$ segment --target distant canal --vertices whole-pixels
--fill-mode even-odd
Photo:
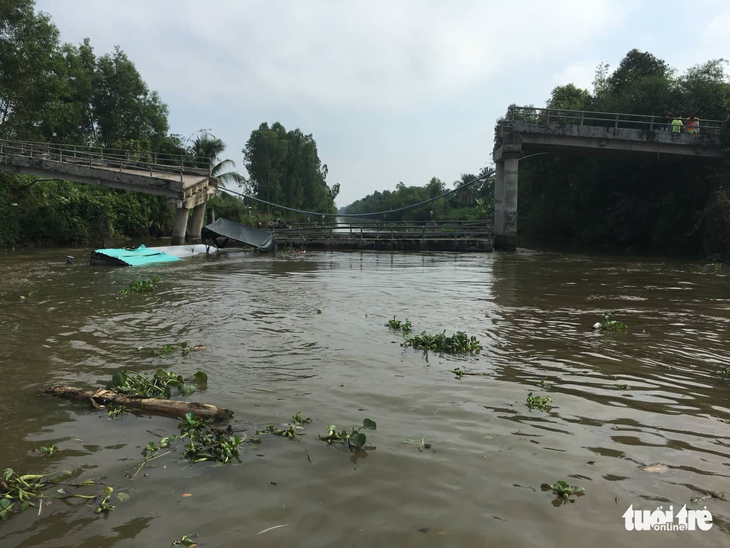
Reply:
[[[98,501],[50,499],[40,513],[33,507],[0,523],[0,547],[163,547],[194,533],[200,546],[343,547],[730,546],[730,384],[721,381],[718,369],[730,367],[730,270],[689,262],[600,257],[524,251],[513,254],[280,253],[277,257],[239,252],[143,269],[88,267],[88,251],[55,249],[0,253],[0,467],[27,473],[79,472],[78,480],[95,479],[94,494],[107,484],[130,496],[105,516],[93,513]],[[103,386],[119,368],[152,373],[158,367],[188,375],[202,369],[209,375],[208,389],[189,398],[234,409],[234,428],[249,435],[268,424],[285,425],[297,411],[313,419],[294,440],[263,434],[261,445],[244,444],[242,464],[224,466],[180,461],[180,451],[150,463],[131,481],[146,443],[177,432],[175,419],[127,415],[116,421],[87,405],[37,395],[48,385]],[[429,356],[400,347],[402,336],[383,326],[393,316],[410,319],[416,332],[464,331],[479,338],[485,348],[477,358]],[[635,510],[708,508],[714,520],[708,532],[627,532],[622,517],[631,504]],[[319,441],[330,423],[342,429],[360,425],[365,417],[377,421],[377,430],[367,435],[374,448],[356,455]],[[560,480],[586,489],[574,504],[552,505],[556,497],[539,486]],[[133,280],[154,276],[161,280],[155,293],[117,298],[118,291]],[[627,333],[599,334],[590,329],[607,309],[630,326]],[[207,347],[201,352],[152,356],[149,349],[183,341]],[[526,407],[528,393],[552,399],[546,411]],[[37,448],[56,444],[58,452],[48,457]],[[453,368],[479,374],[456,379]],[[63,264],[66,254],[76,255],[76,265]]]

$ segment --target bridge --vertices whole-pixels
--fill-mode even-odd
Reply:
[[[491,228],[483,220],[469,221],[370,221],[366,220],[353,222],[315,223],[294,223],[281,227],[271,228],[280,247],[290,245],[294,248],[321,249],[423,251],[492,251]]]
[[[0,140],[0,170],[52,179],[58,179],[87,184],[91,184],[161,196],[168,198],[168,206],[176,211],[172,237],[173,245],[184,243],[188,230],[190,240],[199,240],[204,221],[207,198],[215,194],[218,184],[217,179],[211,177],[211,161],[207,158],[181,155],[131,151],[73,145],[6,140]]]
[[[700,133],[672,133],[662,117],[630,114],[523,107],[512,106],[509,110],[506,118],[500,122],[493,157],[496,166],[494,195],[494,249],[514,250],[516,246],[519,161],[527,154],[545,153],[604,154],[670,156],[703,159],[715,159],[723,156],[720,140],[720,131],[727,131],[720,120],[700,120]]]

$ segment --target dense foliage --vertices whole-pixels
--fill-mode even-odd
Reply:
[[[112,235],[120,235],[132,238],[140,238],[149,234],[158,236],[170,234],[172,222],[171,213],[166,207],[164,201],[155,196],[59,181],[35,182],[37,178],[0,173],[0,248],[31,242],[43,245],[94,242],[110,244]]]
[[[491,212],[493,204],[493,179],[479,182],[449,196],[408,210],[385,214],[387,220],[421,221],[447,219],[483,219]],[[407,186],[402,182],[397,185],[395,191],[384,190],[382,193],[377,191],[341,209],[342,213],[356,214],[383,211],[390,211],[435,197],[447,191],[447,185],[435,176],[425,186]],[[486,167],[479,175],[463,174],[460,179],[453,184],[454,188],[458,188],[486,174]]]
[[[316,143],[312,135],[306,135],[299,129],[288,131],[278,122],[269,127],[267,123],[262,123],[258,129],[253,131],[243,151],[246,168],[250,177],[248,184],[250,190],[257,198],[289,207],[318,212],[335,212],[334,201],[339,191],[339,183],[330,187],[326,181],[328,169],[326,164],[322,164],[318,155]]]
[[[620,156],[616,157],[550,154],[533,158],[520,164],[519,205],[519,235],[530,240],[605,246],[610,248],[647,249],[676,253],[730,254],[730,163],[710,160]],[[715,60],[693,67],[680,74],[663,61],[648,53],[631,50],[612,74],[605,63],[598,66],[592,92],[580,89],[571,84],[555,87],[546,105],[550,108],[617,112],[663,116],[666,110],[683,117],[693,114],[706,119],[727,120],[730,112],[730,87],[723,60]],[[722,138],[726,147],[730,147],[730,137],[725,129]]]

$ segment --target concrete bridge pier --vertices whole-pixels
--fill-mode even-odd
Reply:
[[[185,243],[189,213],[189,209],[183,207],[175,208],[175,217],[173,226],[171,244],[174,245],[181,245]]]
[[[206,216],[206,201],[197,205],[193,208],[190,220],[189,233],[188,235],[190,242],[197,243],[201,242],[201,232]]]
[[[496,167],[494,193],[494,239],[493,246],[495,250],[508,251],[516,251],[518,188],[518,168],[521,151],[521,145],[509,145],[505,144],[495,156]]]
[[[190,199],[169,202],[169,207],[173,207],[175,211],[175,217],[172,234],[171,245],[183,245],[188,241],[194,243],[200,243],[202,228],[205,222],[206,214],[207,195],[203,194],[196,197],[194,201]]]

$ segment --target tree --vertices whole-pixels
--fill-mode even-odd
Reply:
[[[201,131],[196,137],[193,142],[190,153],[194,156],[208,158],[211,162],[211,175],[218,179],[220,186],[224,187],[228,184],[234,183],[241,184],[246,183],[245,179],[241,174],[228,170],[236,167],[235,161],[228,159],[219,159],[226,147],[222,140],[205,131]]]
[[[617,68],[608,79],[607,83],[609,92],[604,98],[604,103],[596,105],[596,110],[642,114],[650,114],[661,115],[666,109],[672,109],[676,102],[672,87],[672,79],[674,71],[662,60],[647,52],[642,52],[634,49],[628,52]]]
[[[40,136],[42,140],[54,142],[87,145],[95,145],[95,120],[92,106],[94,73],[96,68],[96,59],[88,38],[78,47],[68,44],[62,45],[55,56],[54,73],[55,90],[52,97],[43,109],[44,115],[39,125]]]
[[[269,127],[265,122],[252,133],[243,150],[247,170],[250,177],[249,183],[253,192],[258,198],[274,203],[294,208],[326,213],[335,212],[334,198],[339,190],[339,186],[330,188],[326,182],[327,166],[322,164],[318,155],[316,143],[312,135],[306,135],[299,129],[288,131],[278,122]]]
[[[697,114],[703,118],[724,120],[727,111],[724,103],[730,100],[730,84],[725,73],[726,61],[722,59],[714,59],[703,64],[690,67],[677,81],[676,86],[678,94],[678,102],[684,112]]]
[[[116,47],[113,54],[106,54],[98,59],[93,81],[94,94],[91,101],[95,118],[96,140],[100,145],[110,147],[121,141],[137,140],[154,149],[159,141],[165,137],[169,128],[167,118],[169,109],[161,100],[157,92],[151,92],[134,65],[120,48]]]
[[[577,87],[571,83],[569,84],[555,87],[551,93],[551,97],[547,103],[547,108],[551,109],[568,110],[584,110],[588,108],[590,103],[591,97],[590,93],[586,90]]]
[[[473,206],[476,195],[476,187],[478,185],[472,185],[462,190],[455,194],[454,202],[460,207],[469,207]],[[454,182],[454,187],[459,188],[477,179],[477,176],[472,174],[461,174],[460,179]]]
[[[30,0],[1,0],[0,5],[0,132],[7,137],[29,139],[38,138],[36,127],[43,118],[43,111],[53,95],[56,85],[54,81],[54,65],[56,61],[59,32],[48,15],[34,12],[34,2]]]

